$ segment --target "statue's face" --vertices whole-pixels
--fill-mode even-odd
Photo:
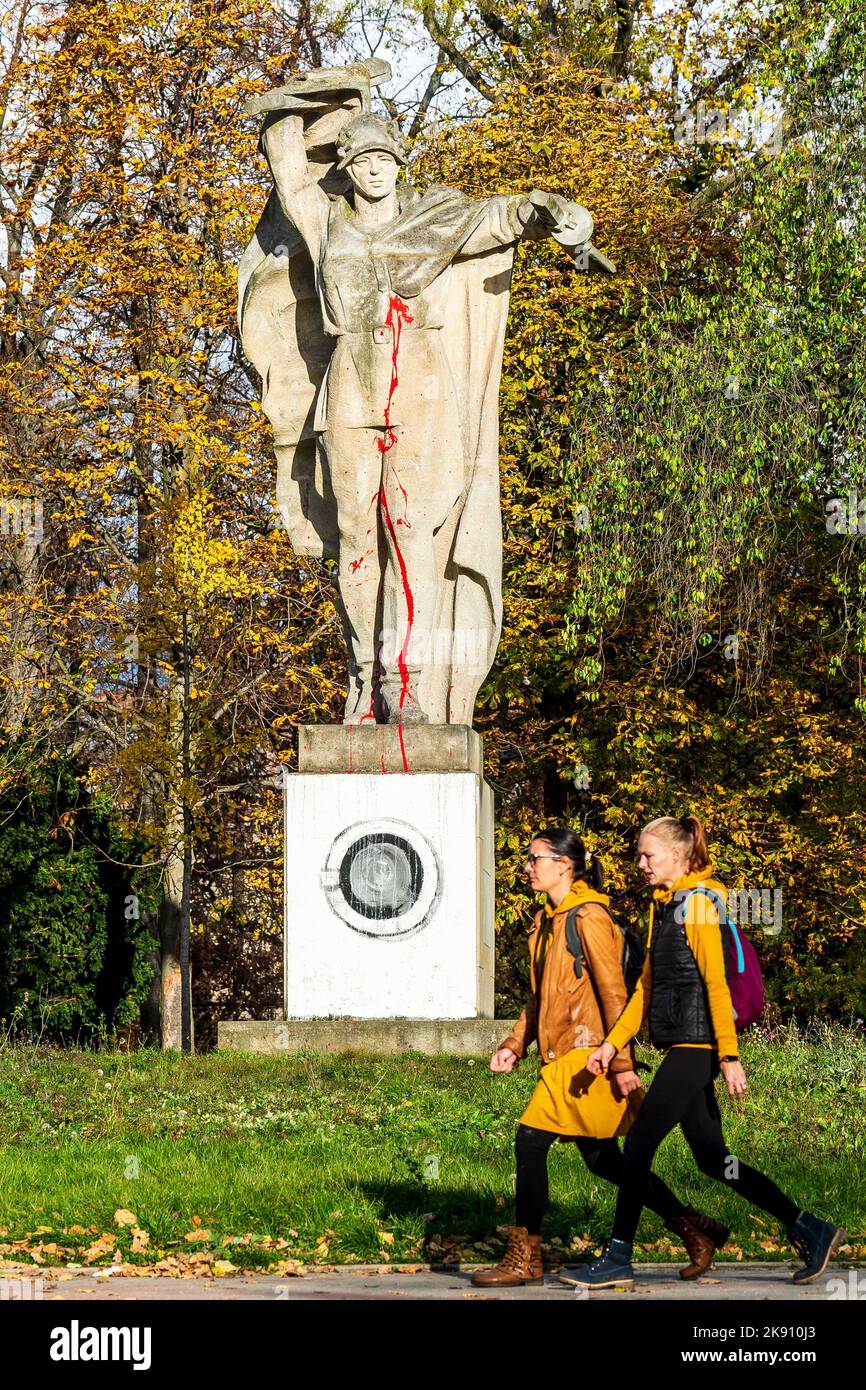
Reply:
[[[356,155],[347,166],[347,171],[355,188],[367,199],[376,200],[386,197],[393,191],[400,165],[389,151],[371,150]]]

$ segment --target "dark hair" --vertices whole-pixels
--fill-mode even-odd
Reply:
[[[646,825],[641,833],[647,833],[664,839],[669,843],[677,842],[689,848],[689,872],[695,872],[706,868],[710,862],[708,848],[703,827],[700,821],[696,816],[690,814],[679,818],[673,817],[660,817]]]
[[[559,826],[537,832],[533,838],[543,840],[548,843],[556,854],[571,859],[575,878],[579,878],[587,882],[595,891],[600,892],[604,886],[604,876],[600,860],[588,851],[584,843],[572,829]]]

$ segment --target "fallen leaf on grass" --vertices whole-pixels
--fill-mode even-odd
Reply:
[[[137,1227],[133,1227],[132,1234],[133,1238],[131,1248],[133,1253],[142,1253],[150,1246],[150,1234],[145,1230]]]
[[[96,1260],[113,1251],[117,1237],[112,1233],[105,1233],[99,1239],[90,1245],[84,1255],[84,1260],[85,1264],[91,1264]]]
[[[114,1219],[116,1225],[137,1227],[137,1218],[134,1213],[126,1209],[119,1209],[114,1212]]]
[[[196,1230],[186,1233],[185,1238],[186,1242],[196,1242],[200,1241],[207,1242],[211,1240],[211,1234],[209,1230]]]
[[[237,1267],[228,1260],[215,1260],[212,1266],[214,1275],[221,1277],[236,1272]]]
[[[82,1226],[76,1224],[66,1228],[64,1233],[74,1235],[84,1235],[88,1233],[86,1229]]]
[[[394,1243],[394,1234],[390,1232],[381,1232],[380,1237],[382,1244],[386,1246],[392,1246]]]

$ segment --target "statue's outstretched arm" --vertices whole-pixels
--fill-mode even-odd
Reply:
[[[594,225],[592,216],[586,208],[557,194],[533,189],[528,195],[499,196],[488,199],[487,214],[463,244],[460,251],[460,257],[482,254],[496,246],[512,244],[522,239],[539,241],[551,236],[580,257],[576,262],[582,269],[614,271],[615,267],[590,243]]]

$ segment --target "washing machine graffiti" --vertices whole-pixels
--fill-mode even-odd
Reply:
[[[391,818],[383,818],[378,821],[362,821],[343,830],[334,840],[321,875],[322,886],[331,909],[347,926],[363,935],[388,940],[406,936],[424,929],[435,914],[440,892],[441,870],[433,845],[414,825]]]
[[[471,772],[399,774],[286,773],[285,782],[285,1010],[287,1018],[460,1018],[493,1016],[493,866],[491,853],[492,794],[482,778]]]

